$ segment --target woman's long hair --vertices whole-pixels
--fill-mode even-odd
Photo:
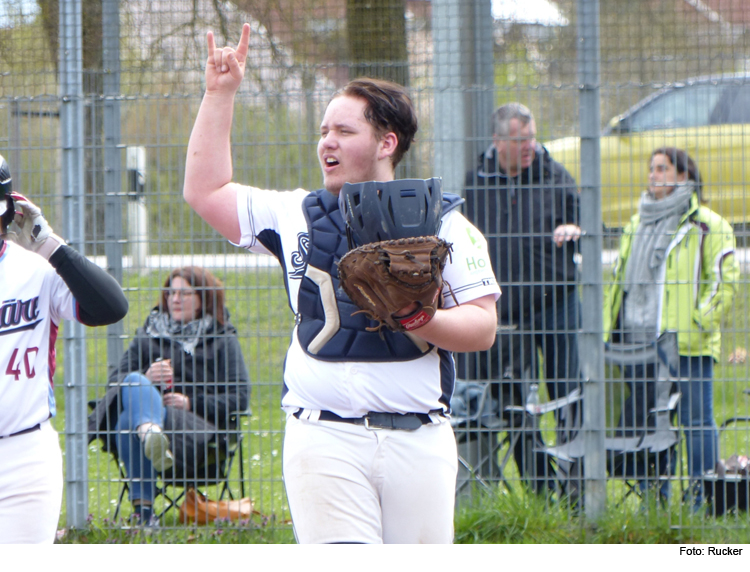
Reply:
[[[161,311],[168,311],[167,299],[173,279],[179,276],[189,283],[200,296],[201,304],[199,313],[200,317],[210,314],[220,325],[224,326],[225,316],[225,308],[224,304],[225,296],[223,283],[209,271],[201,267],[195,266],[186,266],[172,270],[164,283],[159,306]]]
[[[697,165],[687,152],[682,149],[674,147],[660,147],[653,151],[651,155],[651,159],[658,154],[664,154],[675,168],[678,174],[687,173],[687,179],[695,182],[695,191],[700,202],[704,202],[702,195],[702,179]]]

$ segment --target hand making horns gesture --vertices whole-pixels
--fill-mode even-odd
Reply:
[[[236,49],[228,46],[220,49],[216,49],[213,32],[209,31],[207,34],[208,56],[206,68],[206,92],[225,92],[235,94],[243,78],[248,50],[250,31],[250,24],[244,23],[241,37]]]

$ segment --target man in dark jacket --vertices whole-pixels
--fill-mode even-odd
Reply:
[[[576,287],[575,244],[580,235],[577,184],[563,166],[553,160],[543,146],[536,142],[536,123],[529,109],[518,102],[501,106],[493,114],[493,143],[481,157],[477,169],[467,174],[465,192],[467,218],[475,224],[488,240],[492,265],[503,294],[498,301],[499,334],[492,350],[458,356],[459,368],[457,373],[462,378],[498,381],[504,379],[536,380],[541,372],[546,380],[550,400],[567,395],[577,387],[580,375],[576,332],[579,326],[579,299]],[[514,456],[521,472],[538,492],[545,488],[545,476],[552,476],[554,469],[543,453],[531,454],[532,449],[541,446],[541,433],[527,432],[515,442]],[[537,399],[531,383],[499,383],[493,392],[502,412],[508,404],[522,404]],[[562,430],[565,420],[569,421],[574,411],[561,411],[557,414],[558,428]],[[510,422],[516,426],[524,422],[518,416]],[[539,372],[538,357],[542,356],[543,371]],[[554,479],[546,479],[546,486],[552,486]]]

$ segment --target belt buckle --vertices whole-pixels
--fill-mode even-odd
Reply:
[[[363,415],[364,425],[367,430],[374,430],[374,427],[370,427],[369,421],[370,421],[369,415],[369,411],[364,417]]]
[[[393,422],[387,424],[382,421],[378,422],[376,417],[374,421],[370,416],[374,414],[375,416],[389,415],[371,411],[363,416],[363,420],[365,428],[369,430],[382,429],[397,429],[393,426]]]
[[[368,412],[363,418],[364,426],[369,430],[373,430],[379,428],[384,429],[413,431],[419,429],[422,425],[421,421],[415,414],[399,414],[393,413],[389,414],[379,413],[374,414],[386,417],[380,422],[374,421],[369,417],[374,412]],[[389,422],[385,423],[386,418]]]

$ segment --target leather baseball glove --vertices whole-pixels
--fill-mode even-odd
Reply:
[[[367,244],[350,251],[339,261],[338,269],[341,286],[349,297],[361,310],[353,314],[364,313],[377,322],[379,326],[366,328],[370,331],[380,331],[384,326],[395,332],[403,332],[415,329],[427,323],[434,315],[438,308],[443,282],[442,273],[452,245],[435,236],[425,236],[384,241]],[[394,315],[414,303],[418,303],[415,311],[406,316],[398,317]]]

